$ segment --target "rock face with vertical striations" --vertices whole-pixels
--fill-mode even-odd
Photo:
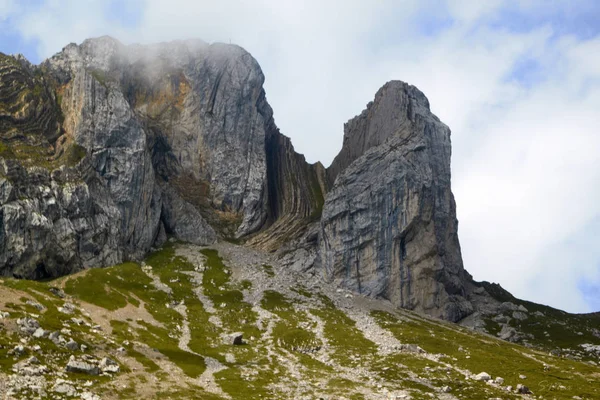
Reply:
[[[31,278],[52,277],[91,267],[104,266],[142,257],[153,247],[161,245],[169,236],[202,245],[225,239],[243,240],[250,246],[277,253],[290,268],[319,274],[359,293],[389,298],[394,304],[456,321],[473,311],[465,299],[471,277],[463,270],[458,240],[454,201],[450,188],[450,130],[430,112],[428,101],[418,89],[398,81],[386,83],[363,113],[346,123],[342,150],[329,168],[307,163],[277,127],[263,88],[264,76],[255,58],[238,46],[192,40],[150,45],[124,45],[107,36],[71,45],[36,67],[20,56],[0,56],[0,274]]]
[[[454,321],[461,319],[472,312],[472,305],[465,300],[466,290],[464,282],[471,280],[463,268],[457,233],[457,224],[454,199],[450,187],[450,130],[431,113],[427,99],[418,89],[403,82],[392,81],[382,87],[364,111],[345,125],[344,146],[327,172],[330,183],[335,182],[326,199],[320,224],[319,252],[320,267],[327,278],[360,293],[387,298],[397,305]]]

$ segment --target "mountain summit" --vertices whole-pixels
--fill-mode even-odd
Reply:
[[[450,130],[430,112],[428,100],[418,89],[398,80],[386,83],[365,111],[345,124],[344,147],[329,168],[308,164],[276,127],[263,87],[264,76],[255,58],[238,46],[190,40],[144,46],[125,46],[109,36],[70,45],[37,67],[21,59],[2,55],[0,70],[3,116],[0,137],[3,146],[0,257],[2,275],[29,278],[48,278],[143,257],[153,247],[160,247],[169,235],[187,242],[206,245],[226,238],[247,241],[249,245],[269,250],[284,249],[289,261],[359,293],[385,298],[400,306],[457,322],[474,311],[467,298],[470,278],[463,269],[457,233],[454,199],[450,189]]]

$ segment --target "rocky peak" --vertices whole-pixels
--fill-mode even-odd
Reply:
[[[416,122],[417,115],[428,118],[436,118],[430,112],[428,100],[420,90],[413,86],[398,80],[388,82],[378,90],[373,101],[369,102],[366,109],[359,115],[353,118],[344,124],[344,130],[343,147],[328,169],[327,173],[330,184],[333,184],[338,175],[355,160],[371,148],[382,144],[388,139],[393,136],[405,138],[414,132],[413,126]]]
[[[471,280],[463,268],[458,239],[454,199],[450,187],[450,131],[429,109],[429,103],[424,95],[416,88],[400,81],[392,81],[383,86],[361,114],[345,124],[344,146],[327,171],[330,184],[335,182],[326,198],[320,223],[319,264],[325,276],[352,290],[374,296],[387,298],[398,305],[454,321],[462,319],[473,311],[473,306],[466,299],[466,285]]]
[[[327,171],[320,163],[309,165],[303,156],[295,152],[291,141],[279,132],[263,88],[264,76],[256,60],[240,46],[191,40],[149,45],[124,45],[109,36],[69,45],[36,69],[45,94],[36,100],[22,97],[25,107],[43,100],[47,110],[55,110],[60,138],[48,143],[50,153],[75,155],[47,165],[8,157],[6,166],[19,179],[5,182],[7,194],[15,187],[26,188],[39,176],[45,177],[35,190],[23,190],[30,202],[7,195],[1,206],[4,213],[3,273],[40,277],[57,275],[84,267],[99,266],[142,257],[151,247],[161,245],[169,235],[198,244],[212,243],[219,238],[241,238],[252,246],[276,252],[301,270],[320,271],[328,279],[359,293],[388,298],[398,305],[456,321],[470,312],[470,304],[465,300],[467,276],[463,269],[456,230],[455,206],[450,187],[450,130],[430,112],[427,98],[416,88],[398,80],[385,83],[362,113],[345,124],[344,146]],[[24,123],[39,134],[50,120],[45,112],[28,114]],[[68,166],[71,186],[65,188],[52,170]],[[27,165],[48,169],[42,176],[26,169]],[[2,80],[2,90],[11,87],[9,78]],[[0,136],[9,146],[7,129]],[[53,252],[40,252],[39,248],[53,248]]]

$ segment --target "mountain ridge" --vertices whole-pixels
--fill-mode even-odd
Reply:
[[[94,266],[110,266],[129,259],[138,260],[170,236],[203,245],[227,238],[278,254],[289,268],[318,274],[356,292],[394,300],[397,305],[458,322],[478,310],[479,297],[472,292],[478,288],[462,265],[454,200],[450,188],[450,130],[430,111],[428,99],[417,88],[400,81],[391,81],[382,86],[364,110],[346,123],[342,150],[327,169],[320,163],[308,164],[276,126],[263,88],[264,76],[256,60],[240,46],[191,40],[145,45],[125,45],[107,36],[67,45],[63,50],[34,67],[22,57],[3,56],[6,63],[32,79],[17,94],[28,100],[32,93],[42,93],[58,116],[31,114],[30,120],[55,121],[54,133],[15,135],[19,126],[3,128],[1,139],[8,151],[3,159],[4,211],[1,274],[38,278],[51,277]],[[41,179],[31,170],[41,166],[44,188],[41,192],[30,184]],[[359,207],[347,199],[359,199],[366,186],[372,193]],[[378,174],[368,171],[381,159]],[[342,185],[335,182],[349,170]],[[24,215],[39,215],[40,222]],[[33,200],[24,203],[14,196]],[[18,243],[10,239],[17,231]],[[382,177],[387,180],[373,186]]]

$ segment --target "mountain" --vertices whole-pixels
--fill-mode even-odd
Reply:
[[[352,377],[351,364],[359,367],[366,382],[395,382],[398,395],[418,398],[430,389],[440,398],[455,398],[440,388],[458,385],[437,377],[424,380],[413,367],[426,359],[442,369],[438,352],[456,362],[465,349],[500,345],[493,337],[476,335],[472,330],[555,354],[556,360],[511,344],[504,345],[526,357],[576,369],[584,381],[598,372],[592,364],[599,351],[600,324],[597,315],[574,315],[517,299],[496,284],[474,281],[463,267],[450,171],[450,129],[433,114],[424,93],[402,81],[388,81],[362,113],[344,124],[343,148],[327,169],[321,163],[309,164],[278,129],[263,88],[264,76],[256,60],[241,47],[193,40],[147,45],[124,45],[108,36],[71,44],[36,67],[21,56],[0,55],[0,268],[6,300],[0,306],[8,310],[3,348],[17,381],[31,372],[47,393],[50,371],[60,378],[69,354],[110,374],[117,364],[97,365],[105,356],[119,361],[124,373],[114,379],[118,383],[136,369],[162,372],[160,383],[177,370],[182,382],[210,389],[205,396],[242,396],[244,384],[258,380],[255,396],[328,396],[336,393],[298,387],[308,370],[322,378],[317,385],[347,386]],[[492,353],[476,353],[481,364],[443,364],[448,376],[470,377]],[[43,356],[47,372],[24,362],[38,338],[53,351]],[[241,330],[251,345],[231,352],[220,343]],[[402,350],[412,353],[408,370],[392,378],[386,371],[403,361]],[[378,398],[377,390],[365,383],[347,397]],[[581,392],[565,389],[569,396],[595,397],[594,385]],[[464,385],[468,399],[489,395]],[[543,375],[556,391],[563,377]],[[504,397],[507,388],[498,382],[490,391]],[[330,361],[346,345],[357,350]],[[427,344],[440,328],[444,335],[429,348]],[[23,351],[13,349],[18,335],[24,336]],[[547,393],[540,374],[534,391]],[[297,380],[277,382],[283,370]],[[401,325],[409,320],[419,327],[405,332]],[[401,389],[416,382],[423,386],[414,392]],[[121,389],[114,386],[108,397],[122,397]],[[519,369],[497,369],[505,378]],[[233,387],[215,381],[218,371]],[[446,349],[455,339],[461,354]],[[81,394],[80,384],[61,382]],[[457,322],[471,331],[439,321]],[[561,364],[567,356],[578,364]],[[419,338],[405,342],[403,334]],[[307,363],[297,367],[298,356]],[[269,364],[278,358],[284,365]],[[143,387],[131,389],[138,396]]]
[[[210,244],[222,239],[244,240],[255,247],[271,251],[287,246],[288,257],[296,267],[312,270],[356,292],[387,298],[398,305],[457,322],[474,310],[466,299],[469,277],[462,268],[454,201],[450,188],[450,131],[430,111],[428,101],[418,89],[397,80],[384,85],[363,113],[346,124],[343,149],[329,168],[308,164],[276,126],[263,89],[264,76],[256,60],[239,46],[186,41],[144,46],[125,46],[108,36],[70,45],[37,67],[20,57],[2,56],[0,74],[2,85],[2,183],[0,261],[1,275],[38,279],[56,277],[91,267],[100,267],[142,258],[153,247],[160,247],[168,235],[194,244]]]

